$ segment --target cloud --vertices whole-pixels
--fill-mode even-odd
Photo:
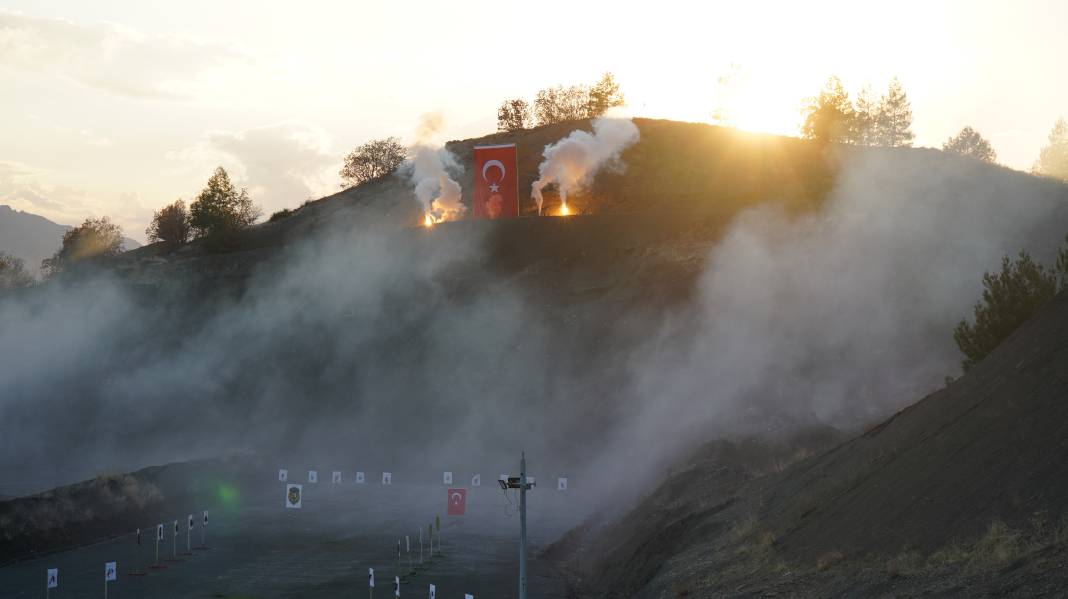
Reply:
[[[193,146],[167,155],[169,159],[182,163],[181,169],[190,168],[203,170],[205,181],[213,167],[222,164],[239,184],[247,187],[254,202],[269,211],[295,206],[309,198],[317,198],[337,190],[337,173],[341,163],[340,159],[331,149],[331,137],[318,126],[308,123],[289,121],[235,132],[213,131],[204,134],[199,142]]]
[[[0,202],[13,208],[41,216],[60,224],[71,225],[81,223],[86,217],[107,215],[122,227],[127,235],[139,235],[151,215],[151,211],[137,193],[119,193],[114,201],[106,203],[106,211],[101,213],[102,198],[81,187],[46,182],[49,171],[14,161],[0,161]]]
[[[123,97],[140,98],[187,99],[196,95],[199,81],[209,76],[212,71],[248,62],[247,56],[231,47],[174,36],[149,36],[128,28],[108,23],[83,24],[65,20],[34,17],[0,10],[0,66],[37,73],[52,74]]]

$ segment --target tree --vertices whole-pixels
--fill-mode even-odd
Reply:
[[[1048,145],[1041,150],[1039,157],[1033,168],[1034,173],[1057,178],[1068,181],[1068,125],[1064,118],[1059,118],[1056,122],[1048,137]]]
[[[111,222],[107,216],[96,219],[88,218],[80,225],[65,232],[63,236],[61,247],[53,256],[42,261],[42,269],[48,277],[63,271],[75,264],[103,257],[118,255],[124,251],[122,228]]]
[[[610,108],[624,106],[624,97],[620,90],[620,86],[615,80],[612,72],[605,72],[600,80],[589,89],[587,94],[586,117],[591,118],[600,117],[607,113]]]
[[[216,169],[204,188],[190,206],[190,215],[189,224],[198,237],[229,234],[246,228],[252,225],[260,215],[260,210],[254,206],[245,188],[238,191],[231,181],[226,171],[221,166]]]
[[[9,290],[19,288],[28,287],[34,283],[34,277],[27,271],[23,260],[7,253],[0,252],[0,291]]]
[[[191,234],[190,214],[183,201],[179,199],[172,204],[154,212],[152,222],[146,230],[149,243],[162,242],[168,250],[172,250],[187,242]]]
[[[561,86],[543,89],[537,93],[534,104],[534,112],[538,125],[544,125],[551,124],[584,118],[587,114],[589,99],[589,90],[584,86],[576,85],[565,88]]]
[[[1054,269],[1048,269],[1033,261],[1027,252],[1021,252],[1017,260],[1013,261],[1006,255],[1003,259],[1000,273],[985,273],[983,277],[983,291],[981,300],[974,305],[975,324],[971,324],[962,319],[954,330],[953,337],[965,357],[962,363],[963,370],[967,371],[992,351],[1005,339],[1057,293],[1059,287],[1063,288],[1066,270],[1059,273]],[[1061,261],[1068,267],[1068,253],[1061,250]]]
[[[818,96],[807,100],[807,104],[803,111],[805,118],[801,128],[803,137],[823,143],[833,142],[848,143],[852,141],[855,115],[847,93],[844,89],[838,76],[831,76]]]
[[[497,119],[499,132],[513,132],[523,130],[529,128],[532,123],[532,115],[530,105],[524,100],[520,98],[503,101],[498,110],[498,117]]]
[[[875,145],[878,138],[877,124],[878,104],[869,85],[864,85],[858,94],[855,104],[852,137],[852,142],[858,145],[869,146]]]
[[[357,147],[345,157],[343,166],[339,173],[343,181],[341,188],[350,188],[371,180],[393,173],[404,161],[406,157],[406,149],[396,136],[370,141]]]
[[[892,147],[910,147],[915,136],[911,130],[912,118],[911,107],[906,94],[899,80],[895,77],[890,82],[887,94],[881,98],[876,117],[877,145]]]
[[[949,138],[943,145],[943,151],[957,154],[990,163],[996,163],[996,153],[989,142],[970,126],[966,126],[955,136]]]

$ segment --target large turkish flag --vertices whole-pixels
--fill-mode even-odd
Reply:
[[[507,217],[517,217],[519,213],[518,192],[517,153],[515,144],[488,146],[475,146],[474,151],[475,170],[474,174],[473,219],[493,219]]]
[[[466,489],[460,488],[448,489],[448,498],[447,515],[465,515],[466,499]]]

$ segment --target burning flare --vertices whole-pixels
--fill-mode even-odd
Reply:
[[[546,146],[543,152],[544,160],[539,166],[539,177],[532,185],[531,197],[536,201],[540,215],[544,204],[541,190],[550,184],[556,184],[561,201],[561,215],[570,214],[567,204],[568,193],[586,188],[600,169],[606,167],[621,167],[619,160],[623,151],[639,139],[639,130],[630,119],[608,118],[599,118],[592,122],[593,134],[580,130],[572,131],[568,136],[553,144]]]

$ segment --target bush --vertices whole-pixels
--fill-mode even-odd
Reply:
[[[961,367],[966,371],[980,361],[1057,293],[1059,287],[1063,287],[1064,271],[1058,276],[1057,270],[1046,268],[1032,260],[1028,253],[1022,251],[1014,262],[1007,255],[1003,258],[1001,271],[996,273],[986,272],[983,277],[984,290],[981,299],[974,307],[975,324],[962,320],[954,330],[953,337],[965,357]],[[1068,257],[1062,249],[1058,267],[1062,262],[1068,267]]]
[[[111,222],[107,216],[97,219],[88,218],[79,226],[66,231],[63,236],[61,247],[53,256],[42,261],[42,269],[47,276],[52,276],[77,263],[92,260],[97,258],[118,255],[124,251],[122,228]]]
[[[34,277],[25,269],[24,260],[0,251],[0,291],[31,286],[34,282]]]
[[[290,216],[295,213],[295,210],[289,209],[283,209],[274,213],[269,217],[268,222],[275,222],[286,218]]]

